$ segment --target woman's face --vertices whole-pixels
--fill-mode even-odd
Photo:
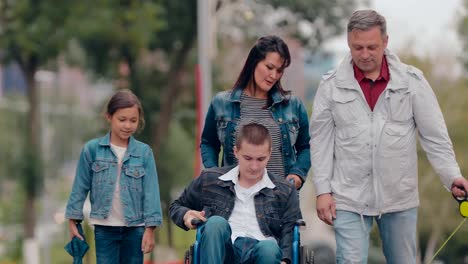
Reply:
[[[276,82],[281,78],[283,74],[283,70],[282,65],[283,67],[284,58],[281,57],[279,53],[275,52],[269,52],[263,60],[258,63],[255,69],[254,74],[254,78],[257,89],[256,93],[262,94],[266,95]]]

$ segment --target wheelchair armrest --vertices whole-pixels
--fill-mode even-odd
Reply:
[[[298,219],[295,224],[300,227],[305,227],[306,225],[306,223],[304,219]]]

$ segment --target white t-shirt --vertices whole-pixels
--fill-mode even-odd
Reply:
[[[98,219],[90,218],[90,223],[94,225],[115,226],[126,226],[124,219],[123,209],[122,208],[120,196],[120,178],[122,165],[122,161],[126,152],[127,148],[117,146],[111,143],[111,148],[114,153],[118,159],[118,167],[116,180],[115,187],[112,200],[112,205],[108,217],[105,219]]]

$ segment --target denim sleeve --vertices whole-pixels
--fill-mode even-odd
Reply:
[[[208,110],[205,121],[204,127],[201,138],[201,145],[200,145],[203,164],[205,168],[218,167],[218,157],[220,152],[221,142],[220,142],[217,134],[217,130],[215,116],[215,111],[213,105],[213,101]]]
[[[82,150],[80,156],[79,161],[77,165],[75,176],[71,192],[67,203],[65,216],[67,219],[84,220],[83,210],[83,206],[87,196],[91,188],[92,179],[91,176],[91,159],[89,153],[89,149],[85,146]]]
[[[185,230],[189,229],[185,226],[183,218],[186,212],[190,210],[194,210],[201,211],[203,208],[201,198],[201,185],[202,187],[201,180],[204,175],[200,175],[199,177],[195,179],[185,188],[183,192],[178,199],[172,202],[169,208],[169,214],[172,220],[176,225]]]
[[[298,195],[297,191],[291,187],[291,191],[288,198],[286,205],[285,211],[283,215],[283,222],[282,235],[279,244],[283,254],[283,260],[285,259],[292,260],[292,252],[293,232],[294,226],[300,214]]]
[[[298,100],[298,105],[297,109],[299,118],[299,130],[297,139],[294,145],[297,153],[297,160],[295,164],[290,168],[289,174],[295,174],[301,177],[303,183],[305,182],[309,170],[311,166],[310,155],[310,144],[309,125],[308,116],[305,108],[302,102]]]
[[[144,213],[143,211],[145,225],[146,227],[151,226],[160,226],[162,223],[162,212],[161,207],[159,185],[157,172],[156,165],[154,157],[152,150],[148,146],[148,150],[146,154],[145,161],[146,159],[145,170],[146,174],[143,178],[144,190],[144,199],[143,203]]]

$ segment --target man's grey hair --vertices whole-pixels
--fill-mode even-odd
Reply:
[[[366,31],[377,25],[380,29],[382,36],[386,36],[387,34],[386,25],[386,21],[384,17],[377,12],[373,10],[359,10],[354,12],[349,20],[347,27],[348,34],[354,30],[359,30]]]

